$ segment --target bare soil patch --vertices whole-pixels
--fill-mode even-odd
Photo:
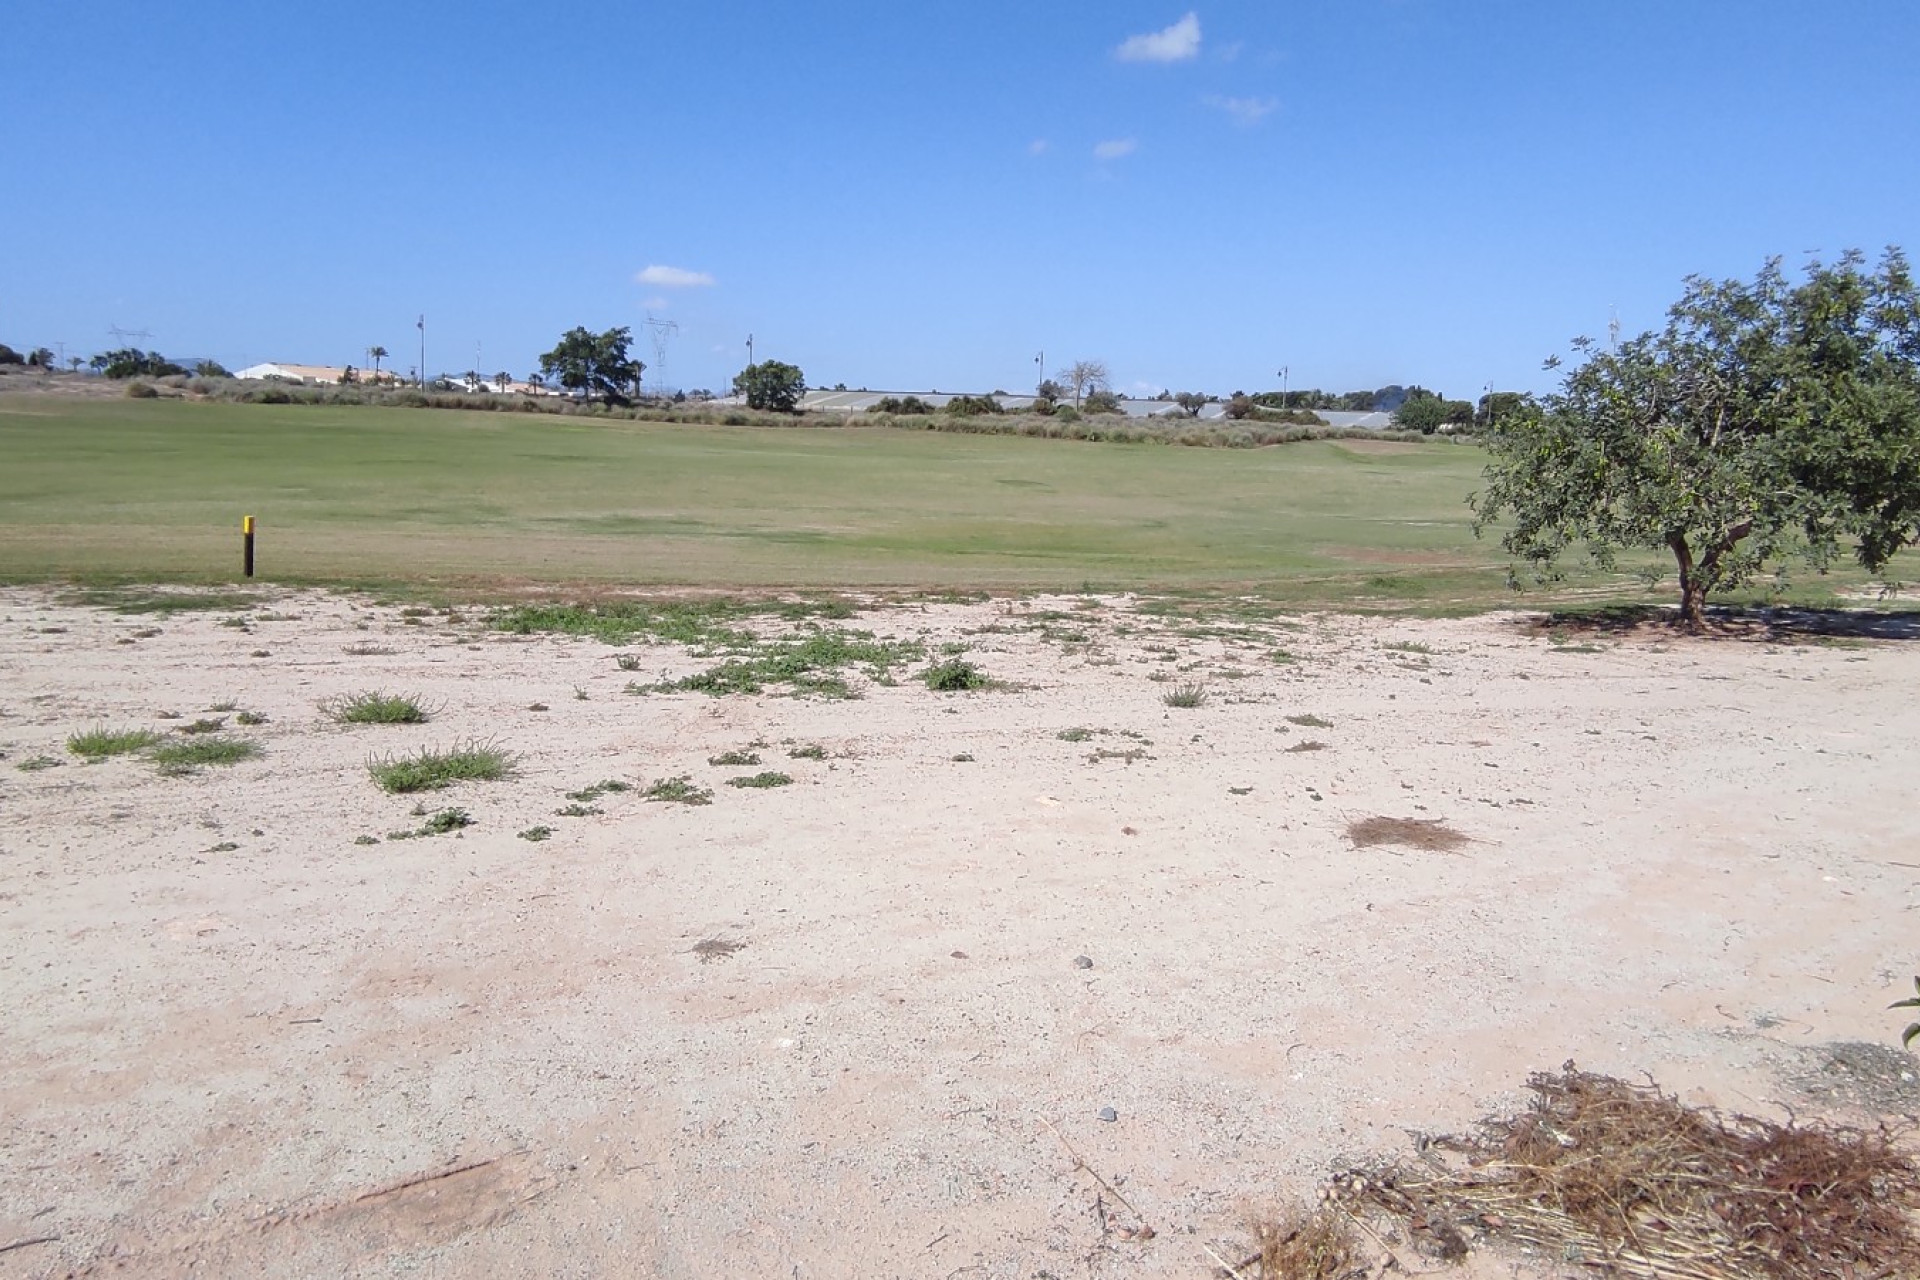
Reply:
[[[1255,1206],[1311,1199],[1333,1174],[1438,1154],[1425,1138],[1524,1113],[1527,1073],[1568,1059],[1618,1082],[1654,1078],[1688,1109],[1874,1132],[1920,1116],[1913,1058],[1897,1047],[1916,973],[1920,811],[1901,803],[1920,767],[1920,646],[1860,635],[1844,645],[1673,643],[1628,632],[1580,649],[1500,617],[1438,621],[1243,612],[1227,627],[1156,615],[1127,596],[904,602],[754,621],[755,636],[794,639],[854,629],[913,657],[716,697],[684,683],[735,657],[662,641],[494,631],[485,608],[409,606],[263,586],[205,608],[116,611],[63,590],[0,589],[0,973],[8,1025],[0,1046],[0,1271],[29,1276],[536,1274],[1190,1278],[1268,1247],[1247,1225]],[[171,776],[135,753],[86,761],[67,742],[97,725],[198,744],[184,729],[213,718],[257,755]],[[512,754],[512,774],[417,795],[383,792],[367,765],[478,741]],[[1547,1249],[1467,1232],[1463,1277],[1588,1275]],[[402,690],[432,712],[426,724],[341,722],[329,709],[375,689]],[[1416,856],[1348,833],[1370,814],[1417,842],[1470,835],[1471,857]],[[998,687],[936,693],[920,675],[951,658],[977,665]],[[791,786],[726,786],[753,767],[778,768]],[[1178,684],[1205,684],[1204,705],[1165,706]]]

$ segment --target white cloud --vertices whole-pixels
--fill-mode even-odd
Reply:
[[[1029,155],[1038,156],[1048,152],[1050,144],[1046,139],[1036,139],[1029,143],[1027,150]]]
[[[1215,57],[1222,62],[1231,63],[1237,60],[1245,48],[1245,41],[1236,41],[1217,47]]]
[[[1116,49],[1115,55],[1120,61],[1172,62],[1192,59],[1198,55],[1201,43],[1200,23],[1196,13],[1190,12],[1165,30],[1130,37]]]
[[[1203,100],[1205,105],[1224,111],[1241,125],[1252,125],[1273,112],[1279,105],[1276,98],[1226,97],[1218,95],[1208,95]]]
[[[1095,157],[1102,160],[1111,160],[1125,157],[1133,153],[1137,148],[1137,141],[1131,138],[1100,141],[1094,148]]]
[[[649,265],[635,275],[635,282],[643,284],[668,288],[705,287],[715,285],[715,280],[710,274],[676,267],[661,265]]]

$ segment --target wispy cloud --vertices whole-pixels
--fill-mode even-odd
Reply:
[[[1101,141],[1094,146],[1094,157],[1103,160],[1112,160],[1125,157],[1133,153],[1137,148],[1137,140],[1130,138]]]
[[[649,265],[636,274],[635,279],[637,283],[659,287],[672,288],[707,287],[715,284],[715,278],[707,273],[663,265]]]
[[[1198,55],[1201,44],[1201,30],[1197,13],[1191,12],[1164,30],[1129,37],[1114,52],[1120,61],[1173,62],[1193,59]]]
[[[1038,156],[1048,152],[1050,144],[1045,138],[1037,138],[1028,144],[1027,150],[1029,155]]]
[[[670,306],[670,300],[663,295],[648,298],[641,304],[644,310],[664,310]]]
[[[1225,112],[1241,125],[1252,125],[1276,110],[1279,104],[1277,98],[1229,97],[1217,95],[1208,95],[1202,100],[1205,105]]]

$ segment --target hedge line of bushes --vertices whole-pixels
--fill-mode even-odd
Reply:
[[[1169,417],[1135,419],[1105,414],[1083,415],[1064,405],[1048,417],[1029,413],[990,413],[898,412],[786,414],[698,404],[642,404],[614,407],[562,398],[427,390],[413,387],[311,386],[229,379],[167,377],[159,383],[197,398],[236,403],[339,406],[356,405],[497,412],[687,424],[827,429],[861,426],[974,434],[1012,435],[1097,442],[1182,445],[1191,447],[1244,448],[1325,439],[1416,441],[1432,438],[1415,432],[1383,431],[1247,419],[1205,422]]]

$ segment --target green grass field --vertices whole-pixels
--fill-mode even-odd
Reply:
[[[472,590],[526,583],[795,587],[1251,589],[1300,602],[1457,607],[1506,601],[1506,561],[1494,541],[1475,541],[1464,499],[1477,484],[1483,456],[1472,445],[1323,442],[1241,450],[1105,444],[863,428],[730,428],[444,411],[8,397],[0,400],[0,579],[225,582],[239,577],[241,515],[257,515],[260,577],[276,582],[435,585]],[[1631,580],[1574,577],[1571,584],[1645,597]]]

